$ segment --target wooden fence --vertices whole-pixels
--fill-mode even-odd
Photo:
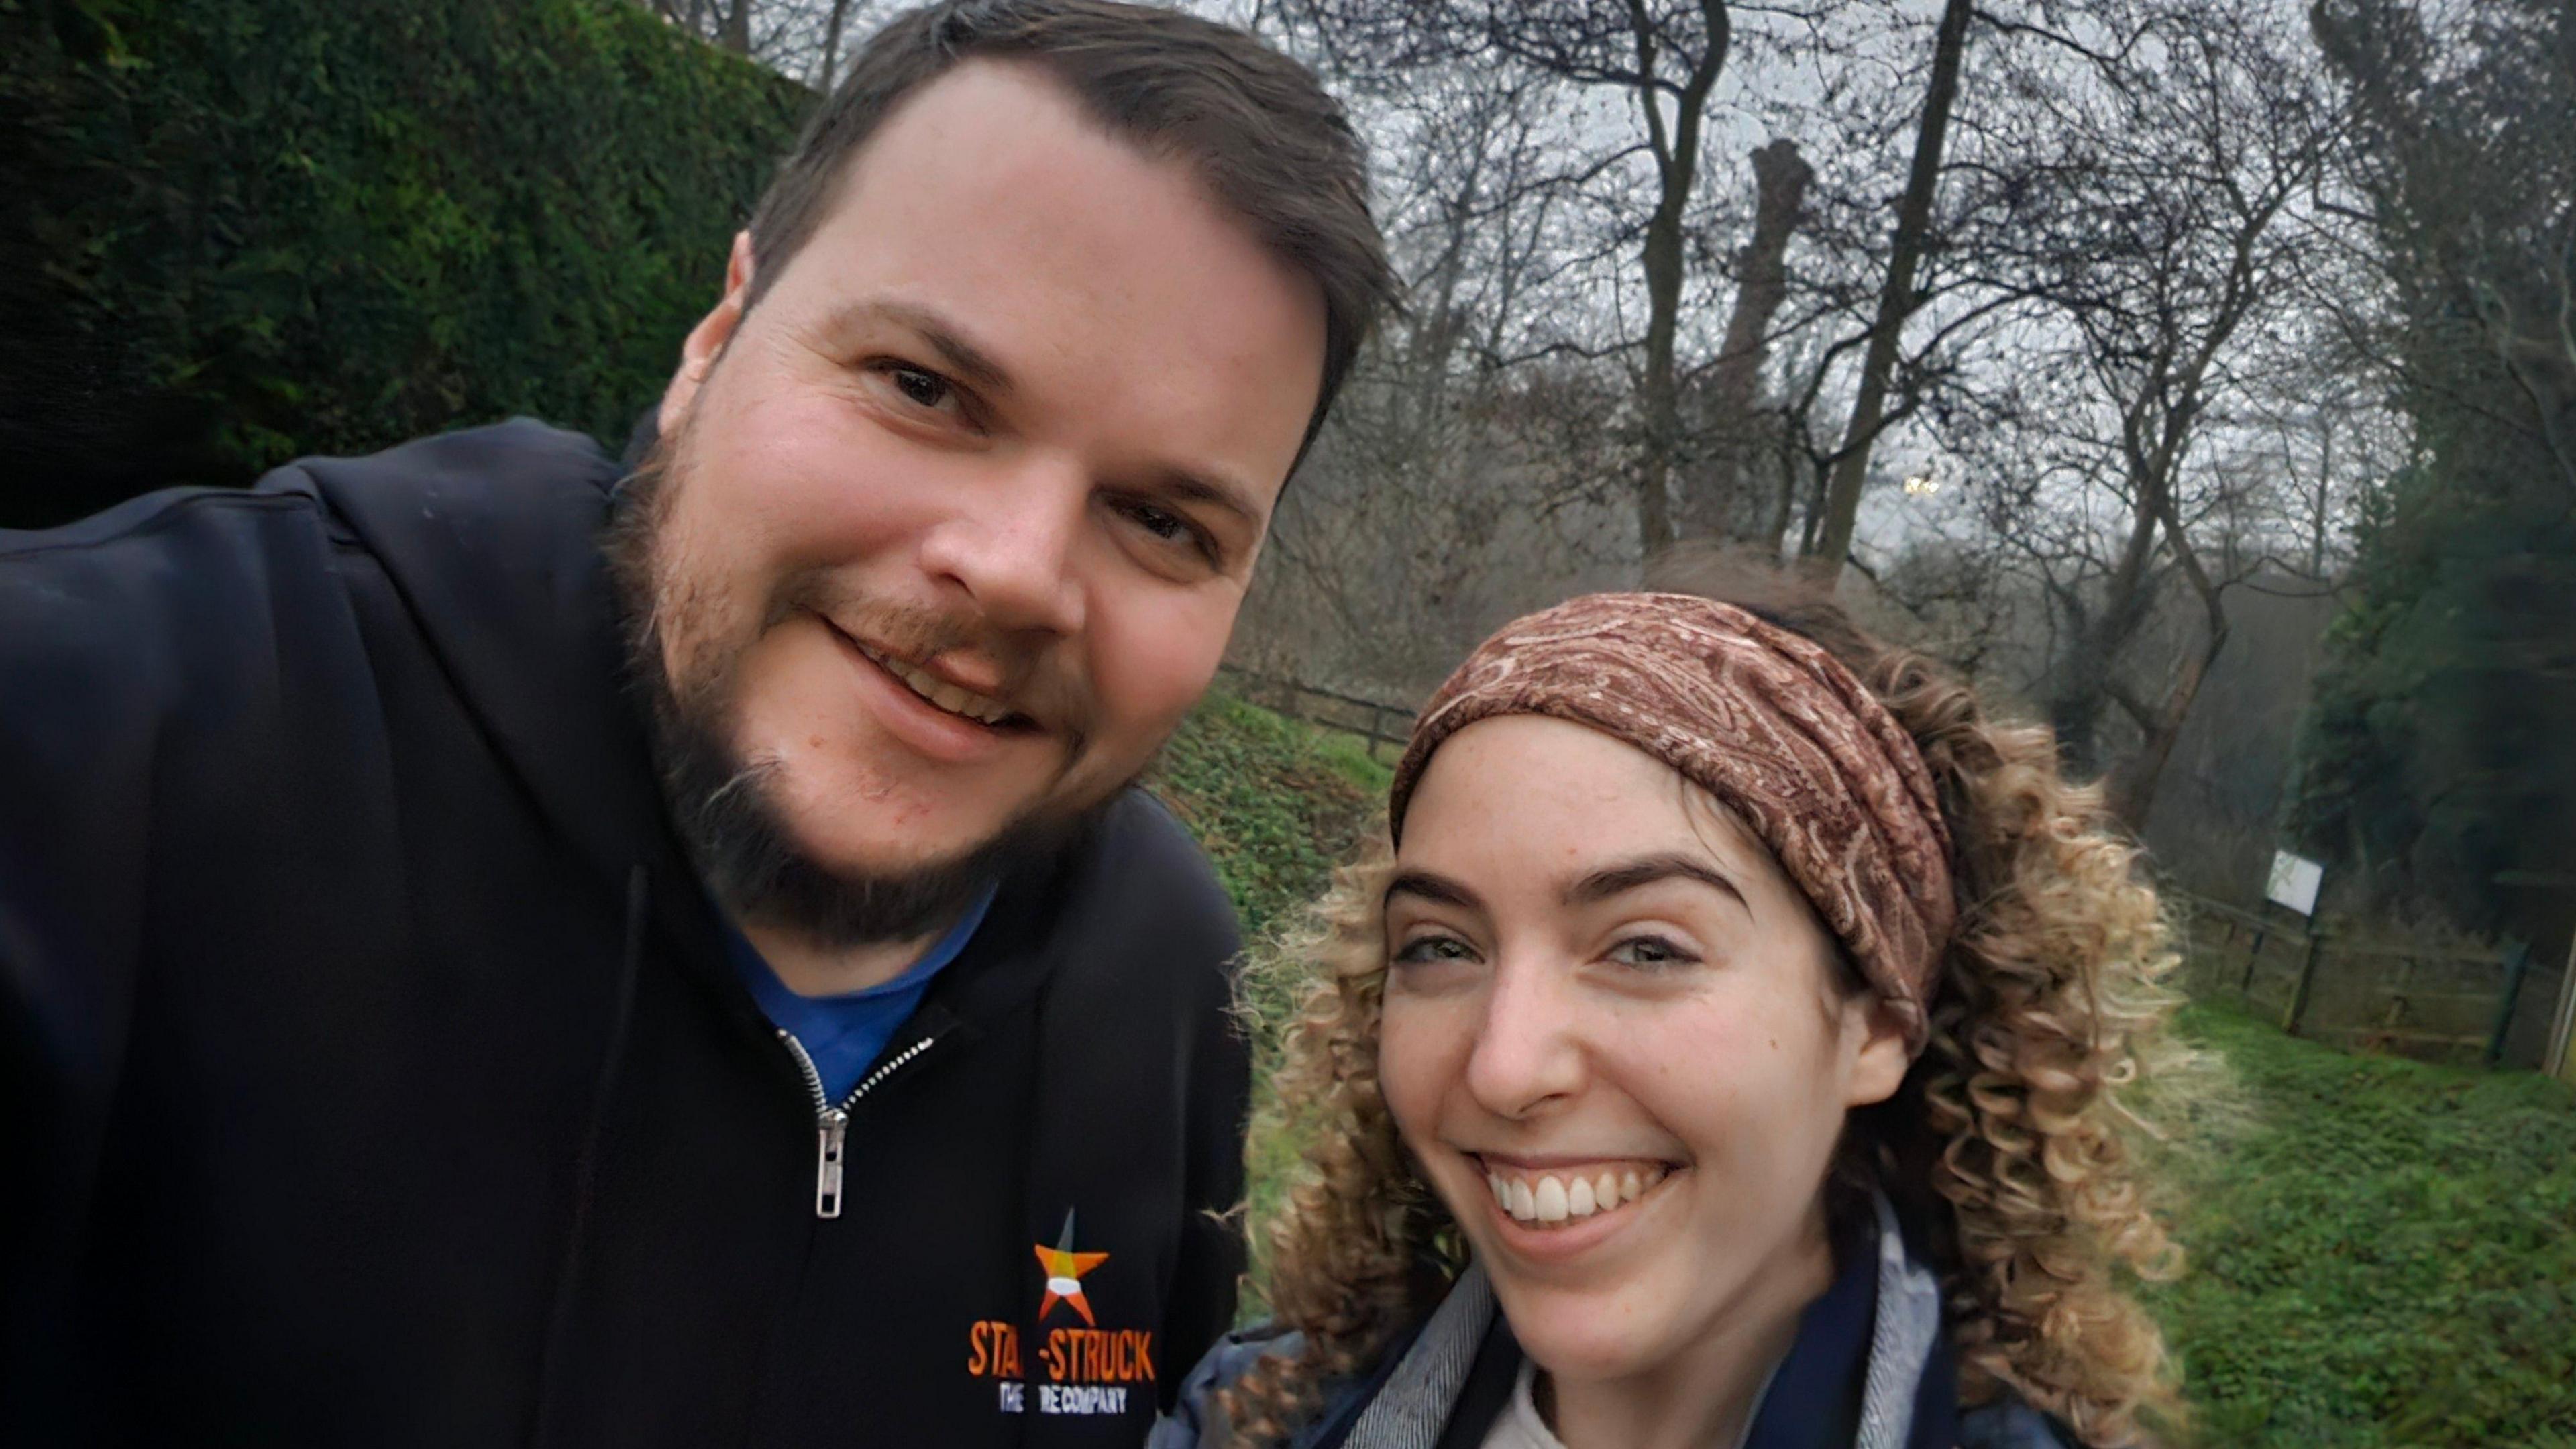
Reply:
[[[2251,1008],[2277,1015],[2283,1030],[2363,1049],[2448,1060],[2478,1059],[2489,1065],[2539,1066],[2549,1044],[2552,1014],[2561,996],[2563,968],[2536,961],[2527,945],[2415,941],[2322,928],[2274,907],[2251,911],[2203,898],[2187,897],[2197,991],[2230,991]]]
[[[1392,757],[1381,752],[1388,747],[1399,754],[1407,742],[1416,712],[1408,707],[1349,695],[1226,664],[1218,672],[1233,682],[1242,696],[1275,712],[1323,728],[1353,735],[1366,741],[1371,758],[1392,763]]]

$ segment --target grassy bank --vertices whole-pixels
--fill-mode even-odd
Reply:
[[[1345,861],[1380,820],[1390,770],[1370,759],[1363,745],[1350,736],[1311,728],[1223,694],[1215,694],[1193,713],[1168,746],[1148,782],[1198,836],[1243,916],[1247,938],[1257,942],[1294,923],[1298,912],[1322,893],[1335,866]],[[1262,1111],[1268,1094],[1256,1088],[1257,1121],[1246,1148],[1254,1221],[1266,1218],[1296,1168],[1296,1145]],[[1265,1021],[1278,1022],[1288,1005],[1273,978],[1255,987],[1259,1014]],[[1241,1307],[1247,1321],[1262,1316],[1257,1260],[1253,1287]]]
[[[1261,939],[1322,892],[1333,866],[1345,859],[1379,817],[1389,774],[1351,737],[1310,728],[1224,694],[1213,694],[1181,725],[1147,782],[1198,837],[1239,909],[1248,939]]]
[[[2199,1169],[2178,1229],[2193,1258],[2185,1278],[2153,1293],[2183,1361],[2205,1444],[2232,1446],[2513,1446],[2576,1449],[2576,1091],[2530,1074],[2495,1074],[2347,1054],[2289,1036],[2225,1006],[2188,1012],[2185,1033],[2228,1058],[2251,1120]],[[1255,934],[1284,923],[1375,820],[1387,775],[1353,744],[1219,696],[1194,715],[1167,753],[1156,786],[1202,838]],[[1294,1166],[1289,1143],[1261,1132],[1250,1150],[1255,1205],[1266,1207]]]
[[[2277,1446],[2576,1446],[2576,1092],[2530,1073],[2495,1074],[2353,1055],[2294,1038],[2227,1008],[2199,1007],[2186,1020],[2189,1034],[2227,1055],[2257,1115],[2255,1128],[2225,1152],[2182,1223],[2192,1271],[2158,1296],[2211,1444]]]

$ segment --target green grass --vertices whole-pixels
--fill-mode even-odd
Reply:
[[[2149,1291],[2182,1357],[2205,1444],[2277,1449],[2293,1446],[2517,1446],[2576,1449],[2576,1091],[2528,1073],[2495,1074],[2345,1053],[2282,1033],[2227,1006],[2199,1006],[2185,1014],[2184,1034],[2228,1058],[2246,1118],[2194,1166],[2178,1229],[2193,1258],[2183,1279]],[[1152,782],[1203,840],[1255,939],[1289,920],[1378,819],[1387,776],[1353,740],[1300,726],[1227,696],[1212,696],[1175,737]],[[1294,1167],[1292,1143],[1273,1130],[1255,1134],[1249,1166],[1256,1205],[1268,1205]]]
[[[1176,733],[1147,782],[1199,837],[1243,918],[1247,939],[1259,943],[1293,922],[1301,909],[1321,896],[1334,867],[1350,859],[1364,837],[1379,826],[1391,770],[1369,758],[1365,745],[1350,735],[1308,727],[1222,693],[1212,694]],[[1256,1222],[1266,1218],[1296,1167],[1296,1143],[1264,1115],[1249,1136],[1247,1171]],[[1288,1004],[1263,981],[1255,987],[1258,1018],[1275,1024]],[[1245,1322],[1257,1320],[1264,1312],[1258,1264],[1240,1309]]]
[[[2390,1058],[2358,1057],[2285,1035],[2228,1007],[2194,1007],[2185,1032],[2227,1056],[2256,1116],[2254,1125],[2215,1158],[2181,1222],[2192,1269],[2154,1295],[2181,1355],[2207,1443],[2236,1446],[2576,1446],[2576,1092],[2530,1073],[2492,1074]]]
[[[1379,820],[1390,774],[1351,737],[1307,727],[1223,693],[1212,693],[1175,733],[1146,782],[1199,838],[1236,905],[1249,940],[1261,940],[1321,894],[1335,865],[1342,863]]]

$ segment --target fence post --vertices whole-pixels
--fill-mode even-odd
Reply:
[[[2282,1031],[2295,1037],[2300,1031],[2300,1022],[2307,1005],[2322,943],[2322,935],[2312,927],[2307,935],[2304,953],[2294,989],[2282,1020]]]
[[[2503,957],[2505,977],[2494,1024],[2485,1053],[2485,1063],[2491,1069],[2500,1063],[2513,1021],[2520,991],[2527,973],[2531,947],[2526,942],[2510,941],[2505,945]]]
[[[2543,1072],[2576,1086],[2576,1050],[2571,1050],[2571,1033],[2576,1033],[2576,937],[2571,937],[2567,963],[2560,979],[2560,990],[2549,1042],[2544,1055]]]

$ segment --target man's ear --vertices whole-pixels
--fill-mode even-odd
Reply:
[[[684,338],[681,362],[669,384],[659,410],[658,429],[663,437],[673,436],[689,410],[714,363],[729,342],[744,313],[755,270],[750,236],[747,229],[736,234],[729,257],[724,295]]]
[[[1859,1040],[1848,1078],[1845,1104],[1848,1109],[1882,1102],[1893,1096],[1902,1082],[1911,1063],[1904,1028],[1896,1012],[1875,992],[1858,995],[1846,1003],[1844,1024],[1847,1040],[1856,1036]]]

